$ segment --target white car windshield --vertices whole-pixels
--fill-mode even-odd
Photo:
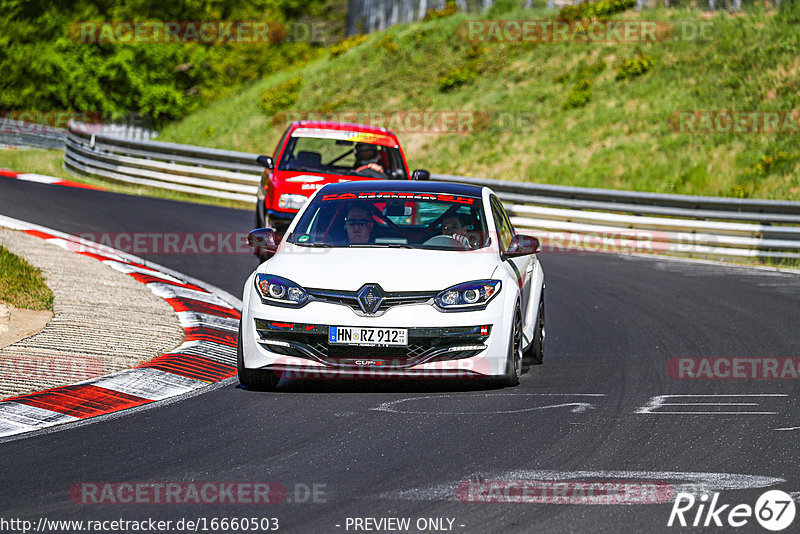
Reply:
[[[485,216],[480,198],[431,193],[395,192],[376,192],[370,193],[319,194],[304,212],[288,241],[299,246],[334,247],[391,247],[448,250],[469,250],[486,247],[489,242]]]

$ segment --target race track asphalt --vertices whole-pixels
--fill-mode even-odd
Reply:
[[[800,276],[720,265],[595,253],[542,253],[547,285],[547,336],[545,365],[533,368],[516,389],[479,389],[470,384],[345,382],[332,384],[300,383],[275,393],[242,390],[235,379],[205,393],[181,401],[0,444],[0,509],[2,518],[78,520],[277,517],[281,532],[354,532],[352,518],[411,518],[411,532],[432,532],[415,528],[419,518],[452,518],[452,532],[731,532],[730,528],[667,527],[672,503],[590,504],[473,502],[453,490],[468,481],[608,482],[658,485],[670,493],[694,484],[697,491],[720,492],[719,504],[753,504],[767,488],[800,493],[800,411],[798,379],[678,379],[667,372],[669,359],[694,357],[777,358],[800,356]],[[248,232],[253,221],[252,212],[0,179],[0,213],[75,234],[90,232]],[[288,501],[277,504],[79,504],[70,499],[69,488],[81,482],[278,482],[288,488]],[[248,254],[139,255],[215,285],[239,297],[245,277],[257,264]],[[753,519],[735,532],[767,532]],[[306,499],[306,489],[317,485],[317,499]],[[787,531],[797,532],[799,517]],[[693,521],[697,505],[685,516]]]

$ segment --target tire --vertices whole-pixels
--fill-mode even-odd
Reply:
[[[540,301],[533,341],[525,353],[526,360],[532,365],[541,365],[544,359],[545,327],[545,317],[544,290],[543,292]]]
[[[245,368],[243,358],[242,328],[240,320],[237,348],[237,362],[238,378],[241,385],[249,389],[268,390],[274,390],[281,378],[281,374],[276,372]]]
[[[504,387],[514,387],[519,385],[522,371],[522,319],[519,306],[518,304],[515,310],[513,323],[509,341],[509,347],[506,364],[505,374],[500,381],[500,385]]]
[[[256,229],[265,228],[267,223],[266,218],[264,211],[264,207],[261,201],[258,201],[256,205],[254,221],[254,228]],[[262,252],[255,248],[254,253],[258,258],[259,262],[262,263],[267,260],[271,258],[272,255],[267,253]]]
[[[262,201],[257,201],[255,212],[254,225],[254,229],[264,228],[265,223],[264,208]]]

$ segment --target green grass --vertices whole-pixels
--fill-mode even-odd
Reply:
[[[33,173],[56,177],[72,181],[98,186],[113,192],[141,196],[150,196],[171,200],[245,209],[252,209],[253,203],[245,203],[236,201],[183,193],[174,191],[130,184],[97,178],[73,175],[62,168],[64,154],[63,150],[21,150],[0,150],[0,168],[5,168],[18,172]]]
[[[34,310],[52,310],[54,297],[53,293],[45,283],[40,271],[29,264],[21,258],[12,254],[0,245],[0,300],[16,307]]]
[[[457,36],[458,25],[475,16],[462,14],[373,33],[362,43],[335,57],[326,56],[292,71],[279,72],[164,129],[159,140],[271,154],[287,121],[285,115],[268,115],[258,106],[259,94],[299,76],[303,81],[296,103],[288,111],[398,111],[423,110],[528,113],[514,129],[492,120],[484,130],[467,134],[398,132],[411,168],[427,168],[433,172],[543,183],[672,193],[800,200],[800,139],[799,135],[725,134],[684,134],[671,132],[666,119],[675,111],[698,110],[786,111],[800,107],[800,34],[795,27],[798,17],[757,10],[734,16],[722,12],[712,17],[697,11],[659,9],[640,12],[630,10],[612,18],[708,22],[708,39],[690,41],[673,39],[654,43],[623,44],[553,43],[483,43],[474,47]],[[641,75],[617,80],[618,68],[635,57],[651,58],[654,65]],[[492,17],[506,19],[553,19],[553,12],[518,9],[503,13],[489,12]],[[788,156],[780,165],[763,166],[764,160],[780,150]]]

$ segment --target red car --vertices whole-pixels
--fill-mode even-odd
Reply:
[[[396,136],[386,129],[356,124],[328,122],[298,121],[292,123],[285,131],[272,156],[258,156],[257,161],[266,168],[258,190],[255,223],[256,228],[272,227],[280,236],[284,233],[295,215],[313,192],[327,184],[360,180],[393,179],[407,179],[424,180],[430,178],[426,170],[416,170],[410,175],[403,152]]]

